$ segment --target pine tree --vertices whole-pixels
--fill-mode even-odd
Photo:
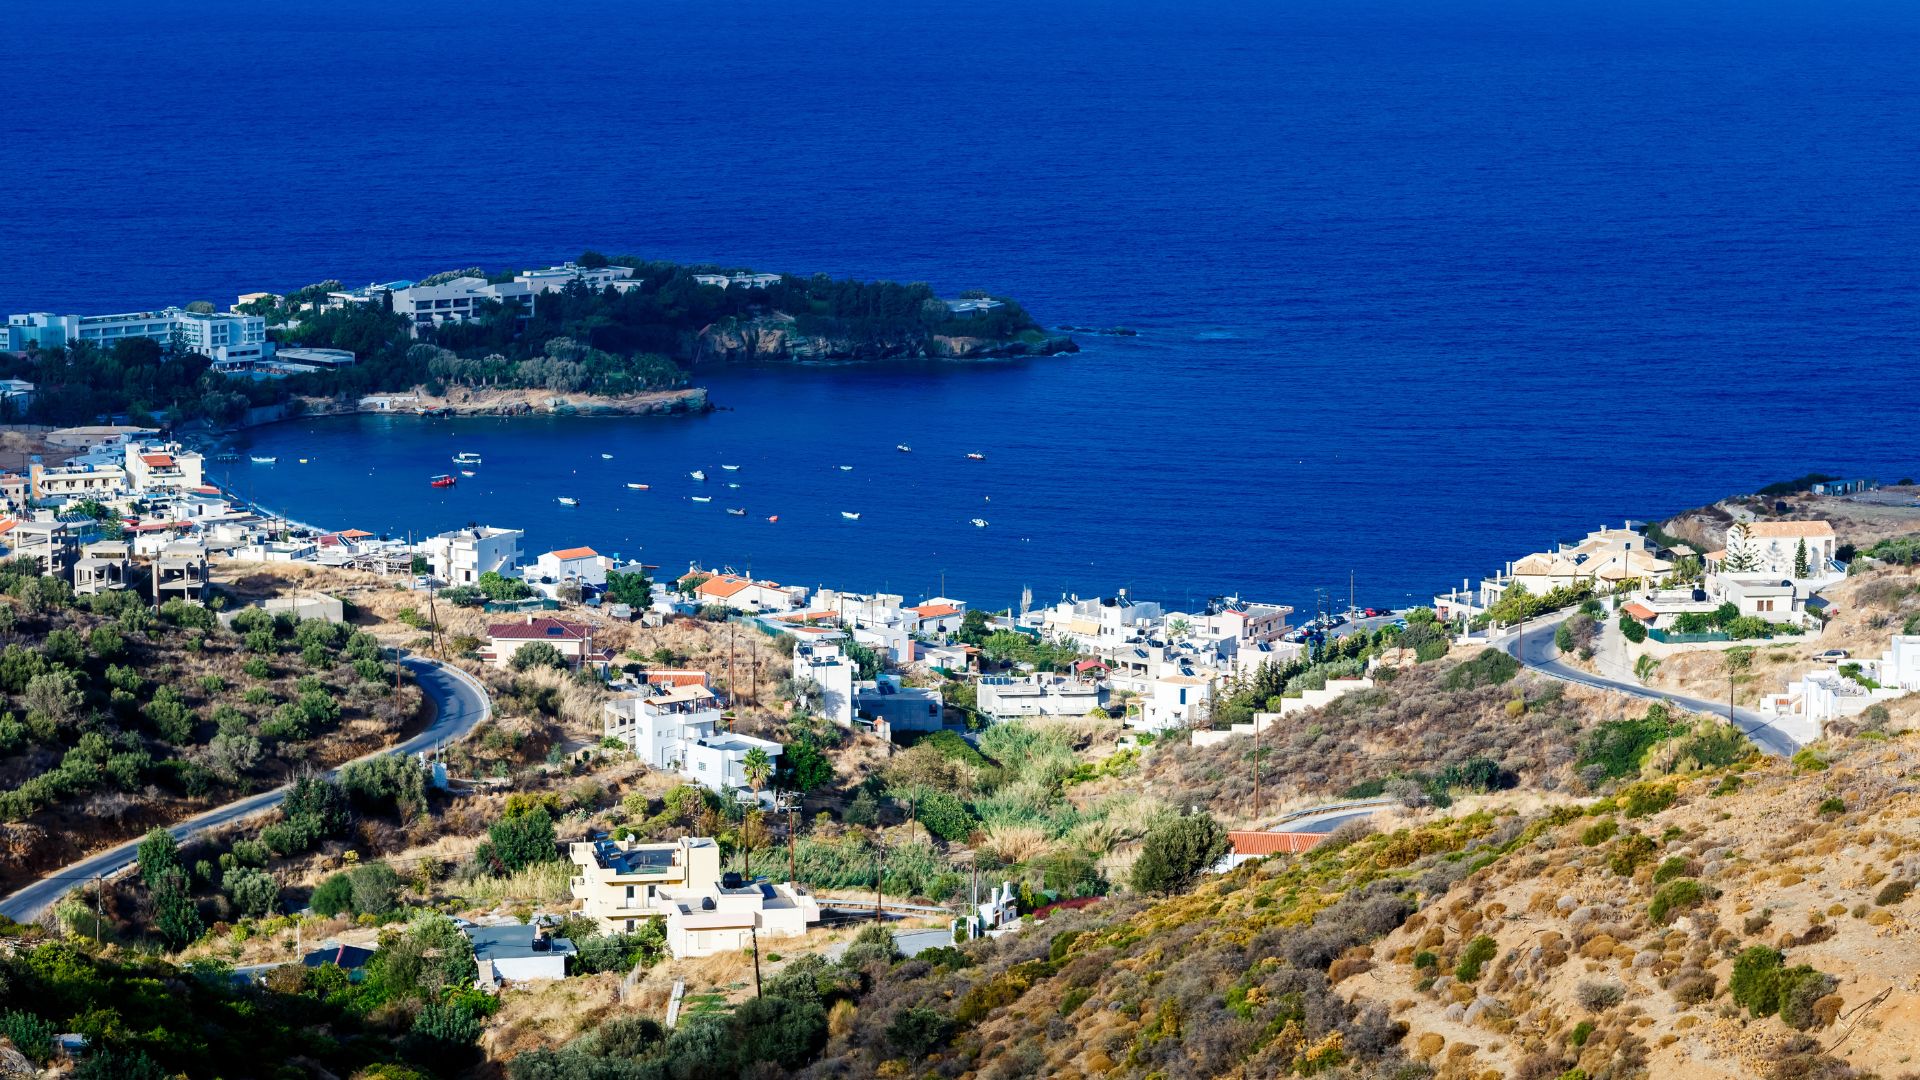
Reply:
[[[1803,579],[1810,577],[1810,570],[1808,552],[1805,540],[1801,539],[1798,543],[1796,550],[1794,564],[1794,578]]]

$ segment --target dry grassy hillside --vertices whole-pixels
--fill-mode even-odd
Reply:
[[[1561,790],[1576,778],[1573,763],[1582,736],[1594,723],[1645,710],[1623,699],[1527,674],[1505,683],[1458,688],[1447,686],[1453,665],[1426,665],[1402,670],[1390,683],[1349,695],[1324,708],[1293,716],[1263,734],[1262,820],[1289,806],[1322,803],[1349,793],[1403,795],[1419,803],[1450,787],[1455,794],[1479,789],[1482,774],[1495,775],[1495,789]],[[1160,748],[1144,760],[1140,775],[1123,783],[1145,787],[1175,806],[1201,805],[1223,821],[1236,826],[1253,818],[1253,740],[1249,735],[1202,748],[1184,744]]]
[[[1373,948],[1374,969],[1341,985],[1352,1001],[1383,1004],[1411,1029],[1403,1046],[1443,1077],[1826,1077],[1919,1075],[1913,1033],[1920,1024],[1920,903],[1909,896],[1920,873],[1920,746],[1909,739],[1860,738],[1785,762],[1632,789],[1578,817],[1564,813],[1553,828],[1460,883]]]

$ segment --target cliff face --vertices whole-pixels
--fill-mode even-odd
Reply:
[[[1078,345],[1069,337],[1001,338],[906,334],[873,336],[803,333],[790,316],[770,315],[748,320],[728,320],[705,327],[690,341],[687,353],[694,365],[747,362],[837,362],[897,359],[976,359],[1078,352]]]

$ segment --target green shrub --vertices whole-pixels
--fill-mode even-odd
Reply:
[[[1643,784],[1632,785],[1622,794],[1624,814],[1630,818],[1647,816],[1672,807],[1676,797],[1675,787],[1670,784]]]
[[[1604,778],[1617,778],[1639,772],[1649,750],[1657,744],[1686,731],[1689,726],[1673,719],[1664,705],[1655,703],[1643,718],[1604,722],[1592,729],[1582,747],[1580,762],[1582,766],[1598,766]]]
[[[1764,946],[1754,946],[1743,951],[1736,959],[1729,987],[1733,1002],[1746,1007],[1755,1018],[1778,1013],[1783,1021],[1793,1028],[1804,1030],[1817,1022],[1813,1004],[1831,992],[1835,984],[1834,978],[1805,965],[1785,969],[1783,955],[1777,950]]]
[[[1590,1021],[1584,1020],[1575,1025],[1569,1036],[1569,1042],[1576,1047],[1583,1047],[1590,1038],[1596,1026]]]
[[[1504,651],[1484,648],[1478,655],[1448,671],[1443,683],[1447,690],[1465,690],[1502,684],[1514,678],[1519,670],[1518,661]]]
[[[1802,749],[1794,754],[1791,760],[1795,771],[1800,773],[1822,771],[1828,767],[1828,762],[1822,755],[1811,749]]]
[[[1656,869],[1653,875],[1654,884],[1659,885],[1684,876],[1687,872],[1689,863],[1684,858],[1673,856],[1662,861]]]
[[[1435,968],[1438,963],[1438,957],[1431,951],[1422,950],[1414,954],[1412,960],[1413,966],[1417,969],[1423,970]]]
[[[31,1013],[14,1010],[0,1011],[0,1035],[10,1039],[16,1049],[36,1065],[45,1065],[52,1056],[54,1041],[60,1030],[54,1024]]]
[[[1614,844],[1609,856],[1609,867],[1615,874],[1625,877],[1631,876],[1640,864],[1651,858],[1656,849],[1655,841],[1643,834],[1636,833],[1623,837]]]
[[[1699,881],[1689,878],[1680,878],[1665,883],[1656,890],[1649,906],[1649,918],[1657,925],[1665,925],[1674,917],[1698,905],[1708,898],[1708,891]]]
[[[1470,941],[1462,953],[1454,973],[1456,978],[1463,982],[1475,982],[1481,977],[1483,966],[1497,954],[1497,942],[1491,936],[1479,935]]]
[[[1618,824],[1612,817],[1599,819],[1581,832],[1580,841],[1584,846],[1592,847],[1599,845],[1614,837],[1618,830]]]
[[[1835,815],[1845,813],[1847,808],[1844,800],[1838,797],[1828,797],[1817,806],[1817,813],[1822,816],[1829,815]]]
[[[1875,896],[1874,903],[1878,906],[1889,906],[1901,903],[1911,894],[1914,888],[1914,882],[1907,880],[1895,880],[1889,882],[1882,887]]]

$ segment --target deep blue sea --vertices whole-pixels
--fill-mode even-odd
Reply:
[[[343,0],[320,6],[213,0],[6,1],[0,123],[0,311],[108,312],[337,279],[356,284],[467,266],[539,266],[588,248],[777,270],[913,280],[1015,295],[1045,322],[1138,327],[1139,339],[1084,337],[1080,356],[1011,364],[701,373],[723,411],[705,418],[564,423],[377,420],[291,424],[255,433],[281,465],[240,470],[235,486],[296,517],[330,525],[422,532],[475,520],[526,527],[533,550],[580,542],[662,563],[729,563],[786,581],[948,592],[990,604],[1123,588],[1175,600],[1231,590],[1300,603],[1355,576],[1362,602],[1404,600],[1608,520],[1661,514],[1812,469],[1893,479],[1920,472],[1920,8],[1908,2],[1060,0],[782,2]],[[485,454],[481,474],[445,495],[423,486],[457,448]],[[687,470],[739,463],[738,488],[693,505]]]

